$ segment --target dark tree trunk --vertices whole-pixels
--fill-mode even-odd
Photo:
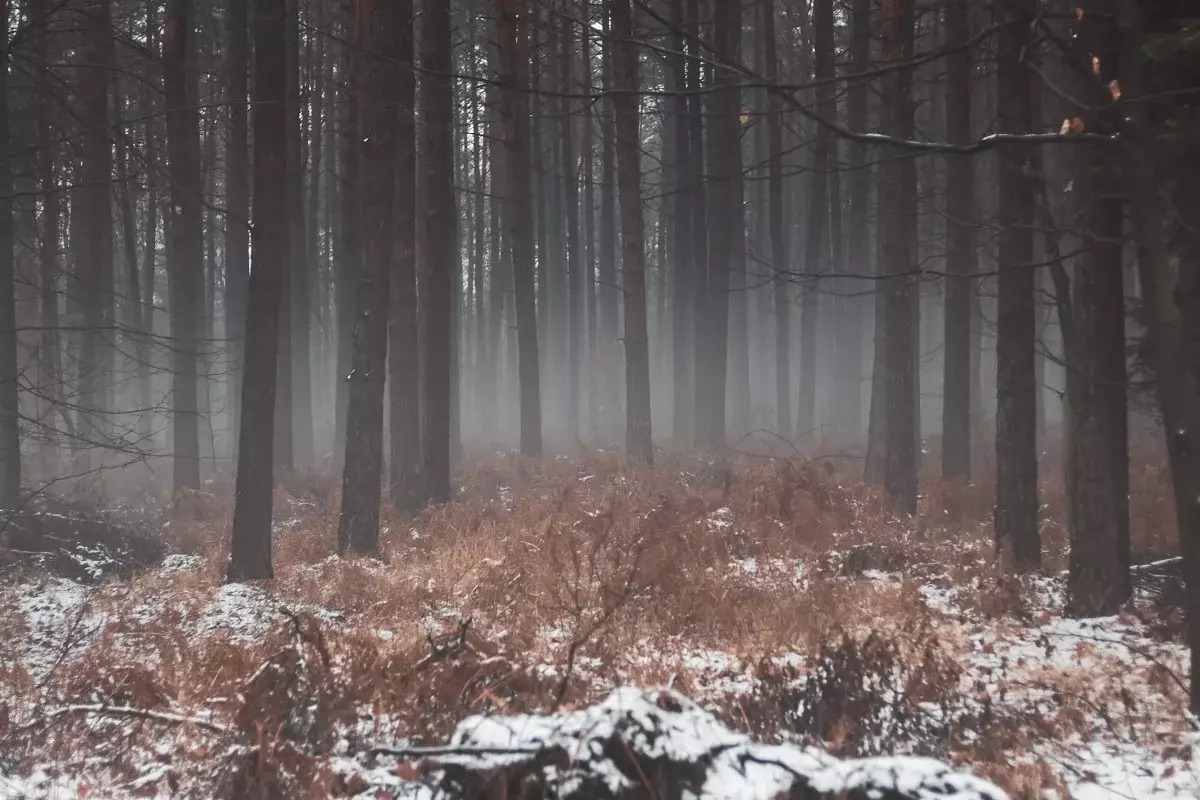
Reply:
[[[379,520],[383,447],[383,398],[387,369],[388,325],[393,256],[393,235],[399,105],[400,41],[405,21],[400,19],[398,4],[360,1],[359,10],[364,40],[355,65],[355,85],[360,94],[364,164],[370,165],[363,176],[365,258],[357,285],[347,418],[347,427],[338,538],[338,552],[378,556],[379,552]]]
[[[610,11],[613,30],[615,34],[613,62],[615,85],[621,91],[614,97],[618,177],[621,213],[625,335],[626,409],[626,455],[631,463],[648,466],[653,463],[648,337],[646,303],[644,230],[641,206],[640,175],[640,147],[638,99],[638,55],[629,0],[611,0]]]
[[[708,137],[707,168],[712,186],[712,214],[721,224],[707,225],[709,266],[705,298],[706,329],[703,391],[698,395],[696,412],[699,423],[697,444],[714,452],[724,446],[726,425],[726,383],[728,352],[729,306],[729,272],[735,256],[734,229],[743,218],[740,191],[740,90],[732,73],[722,69],[715,72],[714,83],[719,88],[710,95],[711,112],[708,118]],[[722,63],[736,63],[741,35],[741,0],[717,0],[714,24],[714,50]]]
[[[288,151],[288,210],[290,227],[287,326],[282,334],[288,338],[288,393],[282,396],[289,434],[279,448],[281,461],[288,469],[311,466],[313,459],[313,425],[311,387],[311,265],[307,257],[304,208],[304,183],[305,161],[303,152],[300,88],[299,2],[293,0],[288,20],[288,126],[286,144]]]
[[[98,0],[87,5],[85,12],[86,66],[80,70],[79,89],[83,130],[81,146],[83,156],[78,203],[71,202],[72,214],[79,214],[80,248],[76,262],[76,290],[82,303],[85,331],[80,338],[79,379],[80,432],[85,448],[104,434],[103,415],[112,354],[108,332],[113,321],[109,310],[113,296],[113,222],[111,192],[112,160],[109,102],[113,48],[110,0]]]
[[[617,377],[612,370],[616,357],[619,293],[617,264],[616,183],[614,119],[614,98],[607,93],[600,104],[601,171],[597,280],[599,329],[598,363],[592,367],[600,373],[597,385],[599,397],[599,429],[604,437],[612,435],[617,421],[615,403],[618,396],[613,389]],[[602,48],[602,85],[612,85],[613,70],[611,46]],[[607,8],[604,17],[605,31],[611,26],[611,8]]]
[[[504,216],[507,220],[512,251],[516,322],[518,344],[520,408],[520,446],[522,454],[528,457],[540,457],[542,448],[537,323],[533,278],[533,227],[530,182],[530,124],[528,100],[528,35],[523,20],[524,0],[497,0],[498,22],[498,43],[502,72],[500,81],[504,89],[504,101],[501,106],[507,155],[505,171],[507,196]]]
[[[361,132],[358,100],[362,87],[356,86],[354,65],[361,33],[354,0],[345,0],[346,36],[349,44],[344,46],[342,72],[346,76],[341,105],[340,178],[341,223],[335,274],[337,315],[336,392],[335,401],[334,466],[339,472],[344,466],[346,430],[355,310],[354,305],[357,279],[362,269],[363,255],[361,184]]]
[[[918,328],[914,298],[916,284],[915,243],[917,218],[915,214],[917,187],[914,159],[894,153],[881,167],[879,216],[881,251],[881,269],[885,277],[884,352],[886,423],[883,487],[894,510],[911,515],[916,512],[918,458],[916,392]],[[915,15],[913,0],[884,0],[884,59],[895,65],[912,58]],[[908,140],[913,134],[912,67],[899,67],[887,79],[886,130],[895,137]]]
[[[60,237],[61,196],[55,172],[56,148],[47,144],[38,150],[38,181],[42,194],[40,297],[40,321],[43,328],[39,336],[38,385],[43,395],[43,411],[38,415],[48,426],[46,455],[54,456],[58,438],[52,420],[57,413],[69,424],[69,416],[60,402],[62,368],[59,330],[59,296],[58,281],[61,268]],[[32,8],[34,30],[37,35],[36,46],[38,100],[37,107],[39,140],[44,143],[51,142],[55,102],[49,90],[49,7],[52,0],[37,0]],[[149,404],[147,395],[141,404],[144,409]],[[143,421],[149,416],[143,413]]]
[[[240,427],[240,405],[247,298],[249,271],[249,198],[250,176],[247,93],[248,89],[248,3],[243,0],[230,0],[227,7],[227,23],[229,27],[229,46],[227,70],[229,132],[225,150],[226,166],[225,262],[227,345],[231,355],[228,361],[229,376],[228,397],[234,453],[238,447],[236,437]]]
[[[690,174],[688,178],[692,186],[692,230],[697,234],[691,239],[694,250],[692,282],[694,295],[692,304],[693,318],[692,347],[695,358],[692,366],[694,389],[692,408],[693,433],[691,441],[702,446],[708,439],[709,412],[708,403],[711,366],[709,301],[710,280],[708,215],[709,195],[704,173],[706,147],[704,136],[704,113],[700,90],[702,86],[702,63],[699,59],[700,0],[687,0],[687,20],[689,67],[688,83],[689,109],[688,117]]]
[[[1011,557],[1017,569],[1031,569],[1040,563],[1036,443],[1035,312],[1033,254],[1034,186],[1026,168],[1026,153],[1012,148],[1000,150],[1001,165],[998,202],[999,236],[997,346],[997,392],[996,445],[997,492],[994,531],[999,552]],[[1024,63],[1031,40],[1031,26],[1036,10],[1033,0],[1017,0],[1006,6],[1011,25],[999,35],[998,78],[1000,129],[1007,133],[1026,133],[1033,130],[1033,108],[1030,74]]]
[[[400,513],[416,513],[424,503],[421,444],[421,397],[416,248],[416,171],[415,82],[411,68],[414,59],[413,0],[399,0],[397,14],[401,30],[396,47],[402,68],[397,76],[400,113],[397,119],[395,216],[393,224],[395,263],[392,284],[392,308],[389,323],[389,366],[390,490],[393,504]]]
[[[773,285],[775,322],[774,339],[775,345],[776,433],[789,441],[792,437],[791,392],[791,300],[788,275],[791,267],[789,249],[790,239],[785,224],[783,184],[782,113],[784,109],[780,92],[769,92],[767,108],[769,226],[771,246],[771,260],[775,275]],[[765,64],[769,80],[778,80],[780,64],[777,54],[774,0],[760,0]]]
[[[156,283],[159,215],[159,198],[157,177],[159,169],[159,128],[152,112],[156,109],[155,92],[157,81],[152,74],[143,78],[142,102],[148,116],[144,126],[145,138],[144,160],[146,177],[146,204],[143,234],[143,262],[141,271],[143,307],[142,329],[151,335],[155,332],[155,303],[154,292]],[[142,407],[149,410],[152,406],[152,388],[151,371],[154,353],[151,348],[140,366],[138,381]],[[157,59],[157,28],[156,1],[147,5],[146,20],[146,38],[152,65]],[[143,415],[140,431],[147,436],[152,428],[152,414],[148,410]]]
[[[1146,302],[1147,318],[1157,389],[1167,441],[1185,575],[1200,575],[1200,405],[1195,401],[1200,394],[1200,273],[1194,265],[1200,253],[1194,234],[1185,235],[1187,260],[1181,262],[1169,256],[1163,223],[1172,216],[1162,193],[1164,171],[1175,166],[1156,163],[1156,131],[1144,102],[1122,103],[1121,133],[1126,146],[1121,155],[1138,253],[1138,272]],[[1140,5],[1132,0],[1116,0],[1108,7],[1114,14],[1122,97],[1137,101],[1154,92],[1145,77],[1146,44]],[[1200,714],[1200,580],[1188,580],[1188,642],[1191,653],[1190,711]]]
[[[673,436],[679,446],[690,442],[692,430],[692,402],[694,398],[692,375],[695,352],[692,346],[693,256],[691,243],[693,238],[691,200],[694,190],[688,124],[687,71],[684,7],[684,0],[670,0],[671,23],[676,29],[671,43],[675,51],[669,62],[671,86],[677,93],[672,99],[670,109],[670,130],[674,151],[674,196],[672,204],[671,313],[673,425]]]
[[[1079,175],[1075,183],[1087,204],[1088,253],[1081,268],[1076,270],[1071,305],[1067,374],[1067,420],[1069,524],[1071,542],[1068,587],[1070,611],[1081,616],[1115,615],[1130,596],[1129,510],[1125,336],[1122,255],[1123,202],[1110,158],[1106,153],[1080,153],[1084,174]]]
[[[0,0],[0,19],[5,21],[4,31],[0,38],[0,508],[15,509],[20,505],[21,469],[18,393],[18,349],[15,301],[13,191],[8,102],[9,46],[7,28],[9,11],[8,0]]]
[[[245,369],[242,391],[236,494],[231,543],[230,581],[272,578],[271,528],[273,492],[276,371],[288,226],[286,214],[286,152],[280,147],[258,148],[253,161],[253,268],[249,279],[245,339]],[[252,120],[256,142],[282,142],[286,134],[285,79],[286,0],[257,0],[253,17],[254,61]]]
[[[816,394],[817,378],[818,286],[811,277],[821,273],[823,257],[829,250],[824,226],[829,214],[827,191],[827,174],[832,146],[832,135],[825,127],[819,127],[817,131],[809,189],[807,222],[805,232],[804,273],[810,277],[801,290],[801,315],[798,413],[796,420],[797,433],[804,436],[815,429]],[[833,75],[833,27],[832,0],[814,0],[813,13],[815,36],[815,76],[818,81],[827,81],[818,88],[818,106],[826,118],[835,120],[834,86],[829,82]]]
[[[562,160],[567,266],[568,334],[566,412],[567,434],[573,439],[579,436],[581,403],[581,366],[583,358],[583,332],[584,320],[582,255],[580,245],[578,191],[574,127],[576,116],[568,100],[563,100],[564,108],[560,118],[560,140],[562,151]],[[561,21],[561,92],[573,92],[571,69],[573,40],[572,32],[575,21],[565,14]]]
[[[199,118],[195,103],[198,94],[194,71],[188,68],[193,37],[193,0],[169,0],[163,44],[163,63],[168,145],[171,217],[169,227],[169,288],[173,361],[172,385],[174,439],[174,490],[200,487],[198,380],[198,362],[204,294],[204,251],[202,216],[202,188],[199,139]]]
[[[942,442],[942,477],[949,482],[966,482],[971,475],[971,277],[974,271],[973,217],[974,174],[972,158],[951,156],[947,163],[948,170],[945,202],[947,234],[944,329],[944,356]],[[965,48],[951,56],[948,66],[946,137],[950,143],[967,143],[971,137],[971,76],[973,61],[971,51]],[[960,45],[970,37],[970,12],[966,1],[948,4],[946,11],[946,28],[949,45]]]
[[[427,497],[432,502],[447,502],[452,498],[451,463],[452,370],[456,364],[453,331],[455,323],[455,281],[459,260],[457,220],[458,214],[454,190],[454,102],[452,77],[453,58],[450,7],[444,0],[425,0],[421,41],[423,77],[422,84],[422,182],[427,209],[425,226],[428,290],[421,292],[422,312],[426,320],[424,331],[428,338],[424,344],[426,363],[423,379],[423,430],[422,445]]]

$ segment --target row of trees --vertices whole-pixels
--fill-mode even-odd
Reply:
[[[916,511],[923,432],[939,431],[943,477],[967,482],[983,456],[995,457],[997,546],[1016,569],[1037,567],[1039,437],[1061,394],[1072,539],[1071,600],[1078,613],[1111,613],[1129,597],[1128,425],[1130,399],[1148,386],[1167,435],[1183,549],[1191,574],[1200,555],[1200,282],[1195,271],[1197,199],[1181,176],[1195,159],[1197,58],[1181,11],[1165,0],[1000,0],[554,0],[355,0],[233,0],[33,0],[4,7],[0,176],[0,493],[9,508],[22,502],[22,472],[46,482],[169,455],[175,490],[194,489],[225,460],[237,459],[232,578],[271,576],[271,489],[279,471],[317,466],[324,451],[343,478],[340,551],[377,553],[382,486],[404,513],[451,498],[451,467],[464,445],[516,444],[530,458],[578,440],[623,440],[630,463],[651,465],[656,441],[716,455],[756,427],[806,448],[866,440],[865,473],[903,514]],[[1192,586],[1191,642],[1200,646],[1200,586]],[[994,450],[981,438],[994,419]]]

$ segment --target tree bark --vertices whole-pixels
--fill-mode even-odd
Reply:
[[[670,131],[674,153],[674,195],[672,203],[671,280],[672,404],[673,436],[679,446],[691,441],[693,388],[692,372],[695,356],[692,340],[692,302],[694,295],[692,280],[694,271],[692,208],[694,169],[691,162],[687,89],[687,40],[685,36],[684,0],[670,0],[671,22],[675,29],[672,41],[674,51],[669,62],[671,86],[676,93],[671,102]]]
[[[229,132],[226,144],[226,171],[225,260],[227,344],[230,353],[229,363],[228,401],[232,431],[234,435],[233,450],[237,450],[237,434],[240,428],[241,383],[244,372],[244,342],[249,271],[249,205],[250,173],[247,93],[248,89],[248,3],[243,0],[230,0],[227,6],[227,24],[229,28],[229,45],[227,69]]]
[[[998,211],[1000,227],[998,276],[996,465],[997,485],[995,532],[998,551],[1011,557],[1016,569],[1036,568],[1041,558],[1038,519],[1035,359],[1035,313],[1033,255],[1034,185],[1027,173],[1025,151],[1001,148]],[[998,58],[998,85],[1001,129],[1007,133],[1026,133],[1033,130],[1033,106],[1030,75],[1024,63],[1031,40],[1031,26],[1036,10],[1033,0],[1015,0],[1005,8],[1012,24],[1000,34]]]
[[[286,212],[286,152],[280,147],[259,147],[253,160],[253,268],[249,277],[245,350],[245,370],[242,390],[236,495],[232,530],[229,581],[272,578],[271,528],[274,468],[274,417],[280,320],[288,227]],[[252,120],[256,142],[282,142],[286,134],[285,87],[285,53],[286,0],[256,0],[253,19],[254,59]]]
[[[646,466],[653,464],[648,337],[646,301],[644,228],[641,205],[639,112],[638,107],[638,58],[630,0],[610,0],[611,22],[615,36],[613,62],[615,85],[620,91],[614,98],[616,149],[621,216],[625,333],[626,411],[626,455],[631,463]]]
[[[707,226],[709,268],[705,294],[705,313],[707,317],[703,352],[707,354],[702,390],[697,396],[698,445],[715,452],[725,445],[726,425],[726,382],[728,355],[729,306],[729,272],[735,256],[732,227],[740,224],[742,217],[740,169],[740,92],[735,75],[723,69],[714,74],[715,91],[709,97],[707,173],[710,177],[713,218],[722,222]],[[716,0],[714,25],[714,50],[721,63],[737,63],[741,34],[741,0]]]
[[[500,82],[504,89],[504,101],[501,106],[507,157],[505,172],[508,193],[504,216],[507,218],[512,251],[517,335],[520,403],[520,447],[523,456],[539,458],[542,450],[537,315],[534,297],[532,200],[530,186],[530,122],[528,100],[528,34],[524,22],[524,0],[497,0],[498,22],[498,43],[502,73]]]
[[[827,172],[832,143],[831,133],[823,127],[817,128],[812,171],[809,185],[808,212],[805,235],[804,273],[808,279],[801,290],[801,314],[799,382],[799,402],[796,421],[797,432],[802,435],[812,432],[816,425],[817,343],[819,305],[817,284],[814,277],[822,271],[822,259],[829,249],[825,229],[829,213],[827,190]],[[837,118],[829,111],[836,108],[831,80],[833,76],[833,23],[832,0],[813,0],[813,18],[815,37],[815,79],[825,82],[818,89],[818,106],[827,119]]]
[[[947,162],[948,169],[945,208],[947,235],[944,329],[944,354],[942,441],[942,477],[949,482],[967,482],[971,473],[971,371],[970,332],[972,277],[974,267],[973,218],[974,174],[972,158],[951,156]],[[965,143],[971,140],[971,77],[973,61],[971,51],[965,48],[951,56],[948,65],[946,136],[950,143]],[[954,0],[946,8],[946,28],[949,45],[957,45],[968,40],[970,35],[970,12],[966,0]]]
[[[397,76],[400,113],[397,119],[395,216],[393,226],[396,259],[392,283],[392,309],[389,321],[389,368],[390,488],[392,503],[400,513],[416,513],[424,503],[424,481],[422,472],[421,427],[420,327],[418,323],[416,240],[417,178],[415,110],[415,80],[411,69],[414,59],[413,0],[400,0],[397,15],[401,28],[396,46],[402,68]]]
[[[341,99],[340,184],[341,222],[336,265],[336,323],[337,331],[334,460],[334,468],[340,472],[344,467],[346,430],[355,310],[354,306],[357,280],[362,268],[363,254],[361,183],[362,179],[359,93],[363,90],[355,82],[355,61],[361,37],[361,25],[357,17],[355,0],[345,0],[346,37],[348,42],[344,47],[342,66],[345,87]]]
[[[80,434],[84,448],[97,446],[105,431],[104,417],[112,351],[109,336],[113,319],[109,311],[113,296],[113,222],[111,192],[112,160],[109,102],[113,50],[110,0],[96,0],[87,5],[85,11],[85,56],[87,66],[80,70],[79,93],[83,131],[81,146],[83,156],[78,204],[72,203],[72,212],[79,214],[80,249],[76,263],[77,290],[83,310],[85,333],[80,337],[79,380]],[[87,450],[81,455],[85,462],[91,460],[91,453]]]
[[[886,424],[883,486],[894,511],[909,514],[916,513],[918,458],[916,391],[918,326],[914,298],[916,281],[915,272],[916,203],[917,185],[914,159],[892,152],[881,168],[880,192],[881,266],[885,277],[884,352]],[[884,0],[884,59],[897,65],[912,58],[915,15],[913,0]],[[886,129],[893,136],[907,140],[913,136],[914,114],[912,95],[913,69],[907,66],[896,68],[887,81]]]
[[[383,398],[387,368],[388,325],[394,241],[393,236],[399,101],[399,53],[402,25],[397,4],[360,0],[359,9],[364,41],[355,65],[355,83],[360,95],[363,162],[371,166],[363,175],[366,254],[357,286],[347,417],[347,429],[338,534],[338,552],[375,556],[379,555],[379,522],[383,445]]]
[[[18,350],[15,298],[14,243],[14,228],[12,190],[12,175],[8,97],[9,46],[7,28],[9,9],[8,0],[0,0],[0,18],[5,21],[4,33],[0,35],[0,508],[15,509],[20,505],[21,481],[21,466],[18,391]]]
[[[441,0],[426,0],[421,40],[423,77],[422,83],[423,139],[421,149],[424,172],[422,177],[427,213],[425,225],[428,290],[421,293],[422,311],[426,319],[426,365],[423,378],[424,426],[422,441],[427,499],[438,504],[452,499],[451,462],[452,369],[455,365],[452,330],[455,324],[455,277],[459,268],[457,209],[454,190],[454,138],[451,23],[449,4]]]
[[[564,100],[560,123],[560,140],[562,151],[563,190],[565,219],[565,239],[567,262],[568,339],[566,410],[567,434],[573,439],[579,437],[581,405],[581,366],[583,358],[583,328],[584,324],[583,271],[580,242],[578,188],[575,149],[574,122],[576,118],[569,100]],[[565,14],[561,20],[561,91],[570,92],[574,90],[572,83],[573,42],[572,29],[576,22]]]
[[[172,381],[174,440],[174,490],[200,487],[198,380],[197,370],[202,318],[204,263],[202,215],[202,188],[199,142],[199,118],[195,103],[198,94],[194,71],[188,68],[192,44],[194,6],[192,0],[170,0],[166,17],[163,50],[164,89],[166,101],[171,213],[169,229],[169,287],[173,360]]]

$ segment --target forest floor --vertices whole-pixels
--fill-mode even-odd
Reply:
[[[320,473],[293,476],[276,492],[276,580],[260,584],[223,584],[232,493],[222,480],[166,510],[126,502],[104,514],[106,526],[138,532],[131,547],[102,544],[40,555],[0,538],[0,797],[245,797],[248,786],[274,785],[283,796],[413,797],[426,777],[412,763],[371,753],[373,745],[441,744],[466,715],[580,710],[599,702],[620,686],[668,687],[757,741],[819,746],[835,756],[929,755],[986,778],[1018,798],[1169,800],[1200,797],[1200,739],[1187,721],[1179,580],[1165,567],[1139,570],[1137,599],[1119,616],[1084,620],[1064,617],[1062,487],[1043,482],[1045,566],[1040,575],[1007,578],[992,556],[988,481],[953,494],[930,481],[916,519],[895,520],[875,494],[822,461],[739,462],[727,470],[681,460],[649,473],[628,473],[613,459],[599,456],[536,467],[507,457],[481,461],[460,476],[460,499],[411,520],[384,509],[383,562],[334,556],[338,503],[335,482]],[[1135,549],[1170,558],[1175,547],[1167,480],[1151,458],[1132,477]],[[84,528],[80,509],[30,511],[48,531]]]

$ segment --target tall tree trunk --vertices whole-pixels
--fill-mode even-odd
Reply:
[[[564,99],[560,119],[567,265],[568,334],[567,405],[567,432],[571,438],[579,437],[580,431],[581,393],[581,366],[583,358],[583,330],[584,320],[582,255],[580,245],[578,189],[575,150],[574,122],[576,118],[569,101]],[[571,68],[573,40],[572,31],[575,21],[565,14],[561,20],[561,92],[573,92]]]
[[[915,164],[912,159],[896,153],[881,168],[879,216],[882,270],[885,274],[884,347],[886,426],[883,485],[894,510],[912,515],[916,511],[918,458],[916,392],[918,326],[914,298],[916,282],[915,243],[917,219],[915,214],[917,187]],[[884,59],[896,66],[912,58],[915,16],[913,0],[884,0]],[[886,128],[889,134],[904,140],[913,136],[914,120],[912,67],[897,67],[887,80]]]
[[[18,389],[18,350],[15,297],[13,198],[8,92],[9,48],[7,28],[9,9],[8,0],[0,0],[0,18],[5,21],[4,31],[0,36],[0,508],[15,509],[20,505],[21,471]]]
[[[520,408],[520,447],[525,457],[540,457],[542,449],[537,324],[533,279],[533,228],[530,180],[530,124],[528,100],[528,34],[524,24],[524,0],[497,0],[499,49],[505,100],[501,105],[507,156],[505,171],[507,196],[504,215],[507,219],[512,251],[516,322],[518,344]]]
[[[615,85],[619,91],[614,99],[617,164],[621,214],[625,333],[626,411],[626,455],[631,463],[648,466],[653,463],[648,336],[646,303],[644,230],[641,205],[638,75],[638,57],[630,0],[610,0],[611,23],[615,35],[613,61]]]
[[[274,416],[280,322],[288,231],[286,208],[286,152],[280,147],[258,147],[253,160],[253,267],[249,278],[245,340],[236,494],[231,541],[230,581],[272,578],[271,526],[274,479]],[[256,0],[253,19],[254,57],[252,120],[256,142],[282,142],[286,135],[285,82],[286,0]]]
[[[229,132],[226,144],[226,205],[225,226],[226,336],[230,350],[228,391],[232,430],[236,436],[240,428],[240,404],[246,312],[249,272],[249,191],[250,179],[248,109],[246,102],[248,87],[248,4],[242,0],[230,0],[227,9],[227,23],[229,27],[229,46],[227,70]],[[236,453],[237,443],[235,438],[233,445]]]
[[[698,57],[700,52],[700,0],[687,0],[686,17],[688,40],[689,71],[688,80],[689,111],[688,116],[690,173],[688,178],[693,187],[691,229],[697,233],[691,240],[694,251],[693,268],[693,318],[692,347],[695,358],[692,365],[694,392],[691,410],[693,425],[692,441],[698,445],[708,441],[709,410],[707,406],[711,368],[709,298],[710,267],[709,258],[709,192],[705,181],[706,145],[704,137],[704,114],[701,94],[702,82],[702,63]]]
[[[671,134],[674,151],[674,194],[672,206],[671,310],[673,435],[677,445],[683,446],[691,440],[693,391],[692,370],[695,354],[691,341],[693,289],[692,204],[694,170],[691,163],[687,87],[687,40],[685,34],[684,0],[670,0],[671,25],[675,28],[672,43],[674,51],[669,62],[671,86],[676,93],[670,105]]]
[[[379,522],[383,445],[383,398],[387,368],[388,326],[394,238],[393,234],[396,181],[397,126],[399,111],[400,38],[405,29],[397,3],[376,3],[360,0],[358,12],[363,33],[362,46],[355,63],[355,87],[360,93],[363,162],[371,166],[363,174],[365,258],[357,285],[347,418],[346,441],[338,535],[338,552],[378,556],[379,552]]]
[[[174,490],[200,487],[199,418],[197,360],[200,343],[203,298],[204,252],[202,217],[202,188],[199,139],[199,117],[195,104],[198,95],[194,70],[188,69],[192,45],[194,8],[192,0],[169,0],[163,44],[163,65],[168,144],[171,217],[169,227],[169,288],[173,361],[172,386],[174,441]]]
[[[832,142],[830,133],[824,126],[817,129],[808,201],[808,213],[805,235],[804,273],[808,278],[801,291],[801,316],[799,382],[799,402],[796,422],[797,432],[802,436],[814,430],[816,425],[817,343],[819,305],[817,284],[814,277],[822,271],[823,257],[829,250],[824,226],[829,214],[827,191],[827,173]],[[818,89],[818,105],[826,119],[835,119],[836,103],[833,92],[833,29],[832,0],[814,0],[813,17],[815,36],[815,78],[822,83]]]
[[[109,334],[113,320],[108,310],[113,298],[113,222],[111,197],[112,159],[110,132],[109,89],[112,79],[112,32],[110,0],[98,0],[88,5],[85,11],[86,66],[80,70],[79,90],[83,128],[82,143],[83,160],[78,204],[72,203],[73,213],[79,213],[80,249],[76,263],[77,289],[83,308],[85,333],[81,336],[79,362],[79,398],[82,444],[86,448],[103,436],[106,391],[112,355]],[[91,455],[85,450],[84,459]]]
[[[452,370],[456,365],[453,330],[456,323],[455,283],[459,260],[457,220],[458,216],[454,187],[454,103],[452,78],[453,60],[450,8],[444,0],[426,0],[421,40],[422,82],[422,181],[427,209],[425,226],[428,290],[421,292],[422,312],[427,321],[423,329],[429,338],[424,344],[426,359],[423,386],[423,434],[422,441],[427,499],[438,504],[452,498],[451,472],[451,448]]]
[[[1115,615],[1131,594],[1130,575],[1127,402],[1122,250],[1123,204],[1120,185],[1109,153],[1089,152],[1076,156],[1083,163],[1074,183],[1086,203],[1088,254],[1075,275],[1071,305],[1067,369],[1068,518],[1071,541],[1068,589],[1070,611],[1081,616]]]
[[[788,248],[790,240],[785,224],[783,184],[782,114],[783,108],[780,92],[769,92],[767,109],[769,222],[772,266],[775,272],[773,290],[774,296],[775,329],[776,433],[789,441],[792,437],[791,392],[791,300],[788,275],[791,265]],[[780,68],[776,41],[774,0],[759,0],[762,11],[762,31],[768,80],[778,80]]]
[[[995,533],[998,550],[1011,556],[1017,569],[1035,568],[1041,561],[1038,515],[1036,424],[1034,270],[1029,266],[1033,260],[1034,187],[1027,169],[1027,155],[1023,150],[1007,148],[1000,151],[998,302],[997,335],[997,390],[996,449],[997,486]],[[1006,6],[1010,26],[999,35],[998,76],[1000,127],[1005,133],[1026,133],[1033,130],[1033,108],[1030,74],[1023,60],[1030,58],[1031,26],[1036,12],[1034,0],[1016,0]]]
[[[40,297],[40,323],[43,329],[39,336],[38,377],[37,383],[43,396],[43,409],[38,416],[48,427],[46,455],[53,458],[59,440],[52,422],[54,414],[59,414],[68,426],[70,417],[61,403],[62,370],[59,328],[60,231],[61,197],[55,171],[56,147],[50,146],[54,116],[55,101],[50,92],[49,11],[51,0],[38,0],[32,4],[32,21],[36,37],[38,139],[45,144],[38,151],[38,182],[42,195]],[[141,407],[148,407],[148,397]]]
[[[342,104],[340,152],[341,222],[335,274],[337,315],[336,320],[337,334],[334,451],[334,467],[340,471],[344,466],[346,430],[355,310],[355,294],[364,256],[361,191],[361,132],[358,100],[362,88],[355,84],[355,61],[361,37],[361,24],[358,19],[355,0],[346,0],[343,15],[346,20],[348,44],[343,47],[342,71],[345,76]]]
[[[707,225],[709,266],[705,297],[707,318],[705,348],[708,363],[704,369],[704,390],[697,399],[697,417],[702,420],[697,438],[699,445],[714,451],[724,446],[726,426],[726,382],[728,350],[729,304],[729,273],[735,249],[731,228],[739,224],[742,217],[740,190],[740,94],[736,77],[722,68],[714,76],[715,91],[710,96],[711,111],[708,117],[708,137],[707,168],[712,186],[712,214],[721,224]],[[741,35],[741,0],[717,0],[714,25],[714,50],[722,63],[736,63]]]
[[[304,328],[310,352],[302,367],[307,367],[308,375],[299,382],[308,384],[307,413],[309,417],[307,428],[301,425],[301,431],[308,430],[308,464],[315,464],[317,459],[315,436],[316,417],[314,407],[318,394],[318,384],[311,379],[313,362],[320,363],[319,352],[320,341],[311,334],[321,330],[319,315],[322,265],[320,252],[322,183],[325,170],[324,158],[325,120],[324,87],[327,36],[317,35],[308,38],[308,48],[312,50],[310,89],[310,124],[308,133],[310,169],[306,210],[304,219],[305,253],[309,279],[309,299]],[[312,13],[314,25],[320,30],[327,30],[322,5],[318,3]],[[318,351],[316,358],[311,351],[315,345]],[[304,407],[302,403],[299,416],[303,417]]]
[[[401,27],[396,45],[402,68],[397,76],[400,113],[397,119],[395,215],[393,225],[395,263],[392,284],[392,310],[389,322],[389,366],[390,490],[393,504],[401,513],[416,513],[425,502],[421,456],[421,397],[416,246],[417,166],[414,116],[415,110],[415,82],[411,67],[414,59],[413,0],[400,0],[397,15]]]
[[[616,190],[614,118],[614,97],[606,93],[600,104],[601,171],[600,178],[599,247],[597,273],[599,331],[598,364],[593,366],[599,373],[598,387],[600,410],[599,428],[603,437],[612,435],[616,421],[614,403],[618,395],[612,388],[617,377],[611,371],[615,360],[618,332],[618,309],[619,297],[617,259]],[[602,85],[613,85],[612,47],[606,42],[602,49]],[[611,28],[611,8],[607,8],[604,17],[605,32]]]
[[[970,337],[972,278],[974,266],[973,220],[974,172],[971,157],[951,156],[948,160],[945,214],[947,230],[947,276],[945,282],[942,445],[942,477],[949,482],[969,480],[971,472],[971,366]],[[971,77],[973,62],[971,51],[965,47],[949,57],[947,95],[946,139],[952,143],[967,143],[971,138]],[[946,28],[949,45],[954,46],[967,42],[970,35],[970,10],[965,0],[957,0],[947,5]]]
[[[288,127],[286,145],[288,152],[288,205],[290,224],[287,326],[283,335],[288,336],[288,393],[280,396],[284,402],[284,415],[289,419],[288,436],[281,444],[281,462],[288,468],[312,466],[313,458],[313,426],[311,390],[311,265],[307,257],[304,208],[304,183],[305,161],[303,153],[301,110],[302,106],[299,87],[300,46],[299,37],[299,0],[292,0],[288,24]]]
[[[157,176],[159,171],[159,126],[153,112],[156,108],[156,76],[144,75],[142,83],[142,105],[148,115],[144,125],[145,143],[144,160],[146,179],[146,204],[143,233],[143,262],[140,274],[142,282],[142,329],[152,336],[155,332],[155,291],[157,267],[159,212],[159,197]],[[151,347],[140,366],[138,381],[142,408],[147,409],[143,414],[140,430],[143,435],[150,435],[153,426],[152,407],[152,371],[154,353]],[[146,8],[146,38],[151,64],[157,63],[157,2],[149,2]]]
[[[1200,277],[1194,263],[1200,253],[1194,231],[1185,234],[1188,261],[1170,258],[1163,223],[1172,216],[1162,192],[1163,166],[1156,162],[1156,128],[1152,126],[1146,103],[1136,102],[1154,91],[1145,78],[1146,43],[1140,5],[1132,0],[1116,0],[1108,8],[1114,12],[1121,95],[1135,102],[1124,104],[1121,132],[1125,148],[1121,154],[1138,251],[1138,273],[1146,302],[1149,334],[1154,362],[1156,385],[1165,428],[1185,575],[1200,575],[1200,405],[1195,401],[1200,394]],[[1200,580],[1188,580],[1188,641],[1191,654],[1190,689],[1190,711],[1200,714]]]

